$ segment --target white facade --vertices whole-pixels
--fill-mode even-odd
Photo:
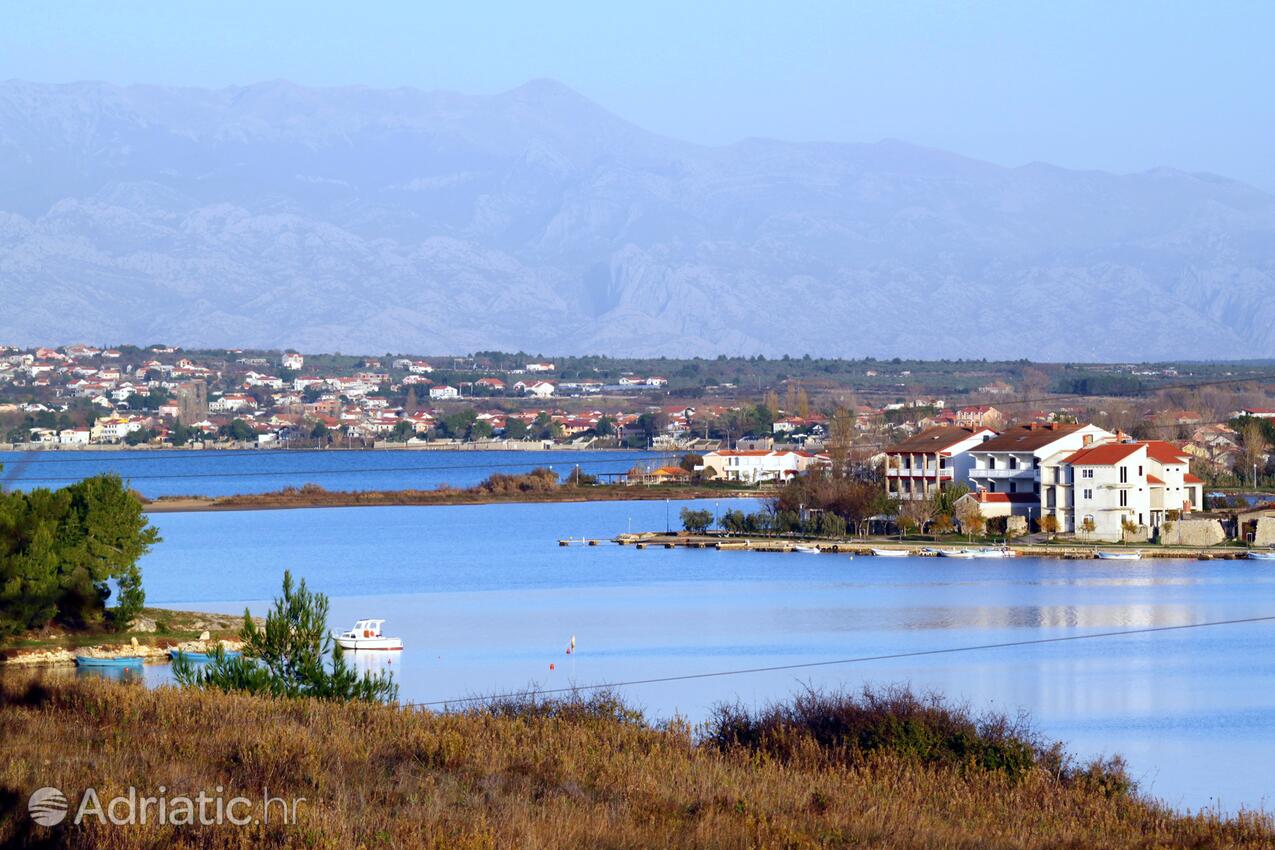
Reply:
[[[457,388],[445,385],[435,386],[430,388],[429,395],[431,399],[455,399],[461,397]]]
[[[971,489],[993,493],[1018,494],[1035,494],[1036,500],[1011,500],[1013,514],[1038,519],[1048,502],[1049,491],[1055,483],[1065,487],[1065,474],[1060,478],[1059,468],[1067,457],[1086,446],[1113,439],[1114,435],[1094,425],[1065,425],[1054,423],[1047,425],[1035,424],[1015,427],[970,451],[973,462],[967,473]],[[1050,507],[1069,504],[1065,498]]]
[[[65,429],[60,432],[58,436],[58,443],[65,445],[86,445],[90,443],[91,431],[86,428],[75,428],[71,429]]]
[[[300,370],[304,365],[304,358],[301,354],[288,352],[283,355],[281,362],[283,368],[291,370]]]
[[[722,450],[707,453],[702,458],[702,463],[694,468],[696,472],[708,474],[715,479],[748,483],[785,480],[804,472],[812,466],[830,463],[828,456],[799,451],[766,451]]]

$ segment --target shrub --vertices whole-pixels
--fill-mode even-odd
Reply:
[[[1129,794],[1135,789],[1120,760],[1096,761],[1077,768],[1057,743],[1046,744],[1022,717],[1011,719],[997,713],[976,717],[966,710],[948,705],[938,695],[918,695],[903,686],[876,690],[866,688],[858,695],[809,691],[788,702],[771,705],[755,713],[739,705],[718,705],[706,726],[705,742],[725,752],[742,749],[806,767],[811,760],[819,764],[863,765],[876,754],[891,754],[923,765],[967,771],[997,771],[1016,781],[1028,771],[1039,767],[1064,782],[1099,788],[1107,795]]]
[[[277,598],[263,628],[258,626],[246,609],[240,637],[244,644],[243,656],[230,658],[218,646],[210,663],[196,668],[180,653],[173,666],[174,677],[181,686],[226,691],[238,691],[282,697],[310,697],[334,700],[388,701],[397,698],[397,687],[390,676],[359,675],[345,660],[342,648],[332,640],[327,628],[328,600],[324,594],[308,592],[304,580],[294,588],[290,572],[284,572],[281,598]],[[331,662],[325,666],[324,657],[330,654]]]

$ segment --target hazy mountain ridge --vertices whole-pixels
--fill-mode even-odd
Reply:
[[[84,84],[49,86],[11,81],[0,87],[0,342],[165,341],[188,345],[269,345],[352,352],[503,349],[630,354],[795,353],[1115,359],[1275,355],[1275,197],[1224,178],[1159,169],[1126,177],[1036,164],[1010,169],[891,141],[868,145],[800,144],[757,139],[714,149],[666,139],[635,128],[555,82],[539,81],[493,97],[364,88],[312,89],[281,82],[212,91]]]

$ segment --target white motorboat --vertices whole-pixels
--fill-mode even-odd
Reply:
[[[1096,552],[1097,559],[1110,560],[1140,560],[1142,556],[1141,550],[1125,551],[1104,551],[1100,550]]]
[[[1006,547],[1001,547],[997,548],[973,548],[965,550],[971,553],[974,558],[1008,558],[1015,557],[1016,553],[1012,550]]]
[[[975,553],[971,550],[935,549],[931,551],[940,557],[964,559],[972,559],[976,557]]]
[[[1246,552],[1246,559],[1269,561],[1275,561],[1275,550],[1260,551],[1255,550]]]
[[[820,554],[821,550],[816,546],[812,545],[799,544],[794,546],[794,551],[807,554]]]
[[[890,549],[870,548],[873,555],[880,557],[898,558],[909,557],[910,551],[903,549]]]
[[[359,619],[351,629],[341,633],[332,635],[335,642],[344,649],[355,650],[401,650],[403,646],[402,639],[395,637],[387,637],[382,634],[383,619]]]

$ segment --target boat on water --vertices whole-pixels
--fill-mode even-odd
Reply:
[[[359,619],[351,629],[341,633],[333,633],[332,637],[336,643],[344,649],[357,650],[401,650],[403,646],[402,639],[395,637],[388,637],[383,635],[382,630],[384,619]]]
[[[995,548],[972,548],[964,550],[970,552],[974,558],[1008,558],[1015,557],[1016,553],[1007,547],[999,547]]]
[[[1253,550],[1246,553],[1246,559],[1268,561],[1275,561],[1275,549],[1264,551]]]
[[[972,559],[976,557],[975,553],[971,550],[961,549],[962,550],[944,549],[935,549],[931,551],[939,557],[965,559]]]
[[[214,652],[183,651],[176,648],[170,648],[168,652],[170,659],[176,659],[178,654],[182,654],[189,660],[193,662],[206,662],[211,660],[214,656]],[[243,652],[236,650],[225,650],[223,655],[227,658],[233,658],[241,656]]]
[[[1125,551],[1104,551],[1100,550],[1095,553],[1098,559],[1109,560],[1140,560],[1142,556],[1141,550]]]
[[[809,545],[799,545],[794,545],[794,551],[807,554],[820,554],[821,550],[817,546]]]
[[[85,667],[114,668],[138,667],[143,664],[143,656],[129,656],[101,657],[76,654],[75,659],[77,665]]]
[[[874,556],[880,557],[901,558],[910,556],[910,551],[903,549],[889,549],[871,548],[870,550]]]

